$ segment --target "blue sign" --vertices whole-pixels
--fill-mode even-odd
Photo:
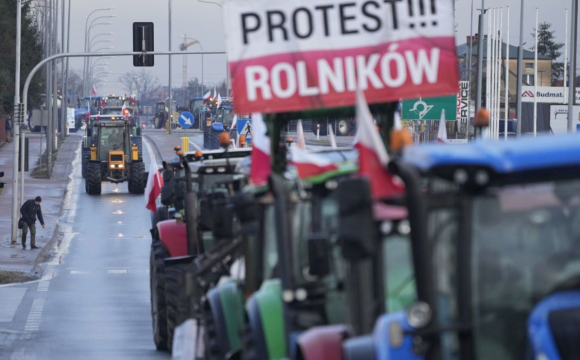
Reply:
[[[251,119],[238,119],[236,125],[237,131],[240,136],[242,135],[245,136],[247,143],[251,142],[252,134],[252,123]]]
[[[178,121],[179,124],[182,128],[187,129],[193,126],[194,122],[194,115],[189,112],[181,112],[179,116]]]

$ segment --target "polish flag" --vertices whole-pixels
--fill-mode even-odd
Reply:
[[[156,214],[157,213],[156,198],[161,194],[161,190],[163,186],[163,179],[161,174],[158,168],[157,163],[154,157],[152,155],[151,159],[151,163],[149,169],[149,174],[144,194],[145,196],[146,208]]]
[[[298,120],[297,125],[297,137],[296,146],[303,150],[306,150],[305,137],[303,129],[302,120]]]
[[[217,95],[217,90],[214,86],[214,90],[213,97],[215,99]]]
[[[222,101],[221,94],[218,94],[217,99],[217,107],[219,108],[222,103]]]
[[[445,115],[445,110],[442,111],[442,112],[438,130],[437,141],[439,143],[448,143],[447,133]]]
[[[207,101],[209,98],[211,94],[211,90],[209,90],[203,97],[202,99],[205,101]]]
[[[254,113],[252,116],[253,136],[252,141],[253,148],[252,149],[252,159],[250,173],[250,178],[253,184],[260,185],[267,183],[271,171],[270,156],[270,140],[267,134],[267,128],[261,113]]]
[[[97,95],[97,90],[94,84],[92,90],[92,95],[95,96]]]
[[[291,149],[292,164],[296,166],[298,176],[302,179],[323,174],[331,171],[335,171],[339,168],[333,163],[327,159],[319,155],[313,153],[309,153],[302,149],[296,146],[291,146],[290,151]]]
[[[355,146],[359,151],[359,173],[369,178],[374,199],[389,197],[402,194],[404,191],[402,184],[396,182],[394,176],[387,171],[387,166],[389,161],[389,157],[381,138],[373,122],[373,119],[367,104],[363,93],[359,91],[357,94],[356,114],[358,127],[358,140]]]

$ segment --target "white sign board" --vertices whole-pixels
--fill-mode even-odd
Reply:
[[[563,103],[561,104],[567,103],[569,88],[564,91],[564,87],[542,87],[538,86],[537,94],[534,96],[534,86],[522,86],[522,102],[534,102],[535,97],[538,103]],[[576,104],[580,104],[580,90],[578,87],[576,90]]]
[[[459,81],[459,91],[457,99],[458,99],[457,104],[457,120],[462,127],[465,127],[462,129],[467,129],[470,115],[469,105],[470,81]]]
[[[229,69],[236,100],[234,104],[236,113],[300,111],[310,109],[355,105],[357,89],[364,91],[368,102],[373,103],[423,97],[432,97],[457,93],[458,67],[455,50],[453,0],[408,1],[396,0],[373,1],[365,0],[245,0],[224,2],[224,19]]]
[[[550,124],[551,128],[554,133],[568,133],[568,126],[567,128],[568,121],[568,105],[551,105],[550,108]],[[574,108],[574,113],[573,117],[574,123],[575,130],[577,126],[580,125],[580,106],[576,105]]]
[[[75,110],[76,109],[67,107],[67,121],[68,129],[75,129]]]

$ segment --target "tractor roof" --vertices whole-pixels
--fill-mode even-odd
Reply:
[[[488,168],[499,174],[506,175],[543,170],[571,167],[580,167],[580,134],[570,135],[543,135],[536,138],[527,136],[519,139],[507,141],[478,141],[464,145],[434,144],[412,146],[404,150],[403,162],[415,167],[425,173],[437,168],[462,167],[471,166]]]
[[[236,169],[238,164],[242,162],[246,158],[239,157],[237,158],[229,158],[211,159],[193,162],[189,163],[190,168],[193,173],[215,175],[237,173]]]

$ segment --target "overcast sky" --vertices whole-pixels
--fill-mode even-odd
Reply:
[[[87,17],[90,12],[98,8],[115,7],[112,11],[97,12],[90,19],[109,14],[115,14],[116,18],[100,20],[96,22],[113,22],[113,25],[97,26],[92,29],[92,36],[104,32],[115,32],[113,36],[102,36],[94,40],[111,39],[112,43],[101,43],[93,45],[93,51],[101,47],[113,46],[115,51],[132,51],[132,23],[138,21],[150,21],[155,23],[155,50],[168,50],[168,0],[102,0],[96,1],[72,0],[71,23],[71,52],[81,52],[84,47],[84,30]],[[200,41],[205,51],[221,51],[225,49],[221,6],[199,2],[195,0],[172,0],[172,13],[173,35],[171,40],[173,49],[177,50],[184,34]],[[535,20],[535,7],[539,7],[540,21],[552,22],[558,42],[564,42],[565,7],[570,7],[571,0],[525,0],[524,39],[526,48],[533,46],[532,32]],[[131,58],[113,58],[105,60],[112,74],[100,88],[99,93],[123,93],[124,89],[117,79],[123,73],[134,70]],[[470,32],[471,20],[471,0],[458,0],[456,4],[456,34],[457,44],[462,44]],[[225,78],[225,55],[206,55],[204,59],[204,82],[213,85]],[[511,11],[510,42],[516,45],[519,40],[520,0],[486,0],[486,7],[510,6]],[[160,84],[166,85],[168,81],[168,58],[159,56],[155,60],[155,67],[149,70],[159,79]],[[183,75],[183,55],[172,57],[173,72],[172,79],[174,86],[181,86]],[[188,78],[197,77],[201,78],[201,69],[200,56],[190,55],[188,59]],[[82,59],[73,59],[70,65],[82,72]],[[481,0],[474,0],[474,12],[481,7]],[[477,16],[474,14],[473,32],[477,32]],[[196,44],[192,49],[200,49]]]

